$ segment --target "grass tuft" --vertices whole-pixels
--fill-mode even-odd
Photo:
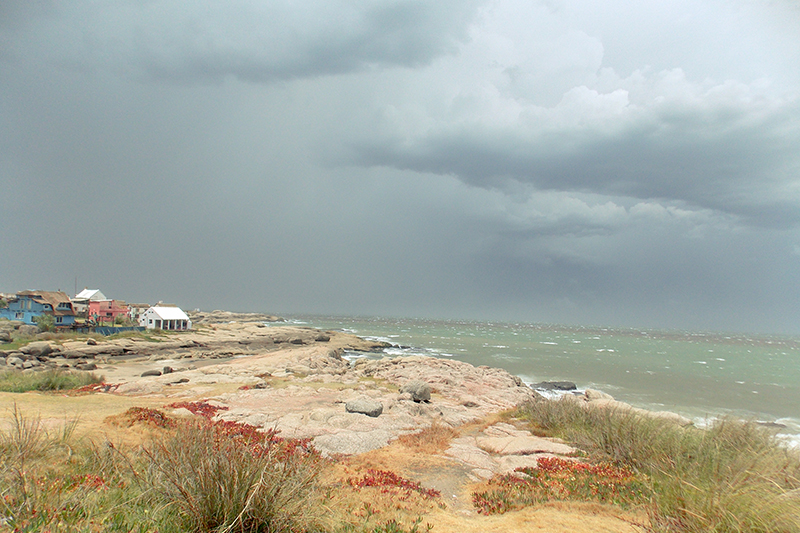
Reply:
[[[57,391],[77,389],[86,386],[103,382],[103,377],[90,372],[73,372],[53,369],[35,372],[21,372],[14,370],[0,372],[0,392],[6,392],[19,393],[31,391]]]
[[[318,481],[319,459],[316,454],[304,452],[301,447],[286,447],[284,441],[273,439],[274,435],[261,433],[259,437],[252,432],[232,432],[230,426],[204,422],[191,423],[148,447],[145,452],[149,461],[147,484],[159,505],[171,511],[186,531],[234,531],[244,533],[306,531],[321,517],[316,514],[322,508],[315,502],[319,495]]]

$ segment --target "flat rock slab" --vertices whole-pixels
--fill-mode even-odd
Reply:
[[[380,429],[370,431],[344,431],[333,434],[320,435],[312,440],[312,444],[322,455],[326,457],[345,454],[347,455],[365,453],[386,446],[392,438],[392,432]]]
[[[478,446],[483,449],[499,455],[531,455],[539,453],[547,453],[561,455],[568,455],[576,452],[575,448],[565,444],[553,442],[546,439],[530,435],[528,436],[486,437],[478,437],[476,440]]]
[[[478,479],[487,479],[496,474],[510,474],[517,468],[538,467],[538,458],[569,455],[575,452],[574,448],[563,443],[534,436],[530,432],[518,429],[511,424],[499,423],[484,429],[478,436],[467,436],[454,439],[445,453],[449,456],[471,469],[472,476]]]

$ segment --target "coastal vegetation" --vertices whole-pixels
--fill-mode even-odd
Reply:
[[[412,533],[420,530],[421,519],[407,521],[407,526],[395,516],[380,517],[377,507],[363,506],[368,512],[352,514],[343,493],[376,490],[392,499],[436,498],[439,494],[390,471],[371,470],[358,477],[330,481],[331,462],[322,458],[304,439],[282,439],[274,431],[260,432],[254,426],[212,420],[214,407],[194,401],[183,406],[199,415],[191,419],[174,419],[153,408],[132,408],[108,422],[116,426],[134,426],[150,436],[141,446],[131,446],[109,441],[97,442],[75,435],[76,422],[68,422],[57,428],[47,427],[40,419],[27,417],[15,406],[0,441],[0,531],[31,532],[38,531],[211,532],[299,532],[303,531]]]
[[[59,391],[75,389],[102,382],[103,378],[92,372],[76,371],[67,371],[59,369],[51,369],[34,372],[23,372],[14,369],[0,371],[0,392],[11,392],[18,393],[30,391]]]
[[[668,421],[627,412],[601,408],[587,408],[572,400],[534,402],[519,408],[513,415],[527,423],[532,431],[540,435],[563,438],[586,452],[589,460],[631,474],[622,476],[615,489],[626,489],[627,480],[638,479],[642,484],[641,496],[646,497],[650,523],[653,531],[676,532],[778,532],[800,531],[800,457],[796,451],[788,448],[770,432],[753,422],[730,419],[714,420],[707,429],[683,428]],[[576,480],[577,468],[560,463],[561,467],[574,472],[567,478],[579,488],[567,490],[568,496],[554,489],[553,476],[543,480],[544,489],[539,490],[531,502],[575,496],[588,490],[592,499],[597,497],[598,488]],[[475,493],[480,508],[493,512],[505,511],[504,498],[519,506],[509,490],[491,495]],[[625,504],[643,501],[636,493],[639,489],[619,501]],[[524,484],[541,475],[522,471]],[[592,482],[597,484],[610,475],[607,470],[601,475],[595,475]],[[493,480],[493,484],[502,487],[502,480]]]

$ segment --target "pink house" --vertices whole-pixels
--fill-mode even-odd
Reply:
[[[115,300],[98,300],[94,301],[89,301],[88,310],[88,318],[102,323],[113,322],[119,316],[127,317],[129,311],[128,307],[124,302]]]

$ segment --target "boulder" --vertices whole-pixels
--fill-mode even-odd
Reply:
[[[87,338],[86,344],[91,346],[95,346],[97,345],[97,341],[94,339],[93,338],[89,338],[88,340]]]
[[[52,346],[48,342],[42,341],[37,342],[33,342],[21,348],[20,351],[25,354],[36,357],[45,356],[53,352]]]
[[[1,330],[3,331],[0,331],[0,343],[10,343],[12,340],[10,332],[5,330]]]
[[[694,425],[693,421],[688,418],[673,412],[667,411],[656,411],[654,412],[650,412],[649,416],[667,421],[672,422],[682,427],[686,427]]]
[[[18,330],[21,336],[27,337],[31,337],[36,335],[39,331],[38,326],[24,324],[20,325]]]
[[[346,411],[350,413],[355,413],[364,414],[370,417],[377,417],[381,415],[383,411],[383,406],[381,402],[364,397],[362,397],[346,402],[345,407]]]
[[[24,362],[21,358],[14,356],[9,356],[6,360],[6,365],[9,366],[16,366],[21,368]]]
[[[585,389],[584,395],[587,401],[608,400],[613,400],[613,397],[611,395],[592,389]]]
[[[86,362],[88,363],[83,363],[75,365],[75,369],[87,371],[97,370],[97,365],[94,363],[90,363]]]
[[[162,374],[161,370],[157,370],[153,369],[155,370],[148,370],[142,373],[141,376],[142,377],[157,376],[161,376]]]
[[[411,399],[416,402],[429,402],[431,397],[431,386],[424,382],[417,380],[408,383],[401,388],[401,393],[407,393],[411,394]]]

